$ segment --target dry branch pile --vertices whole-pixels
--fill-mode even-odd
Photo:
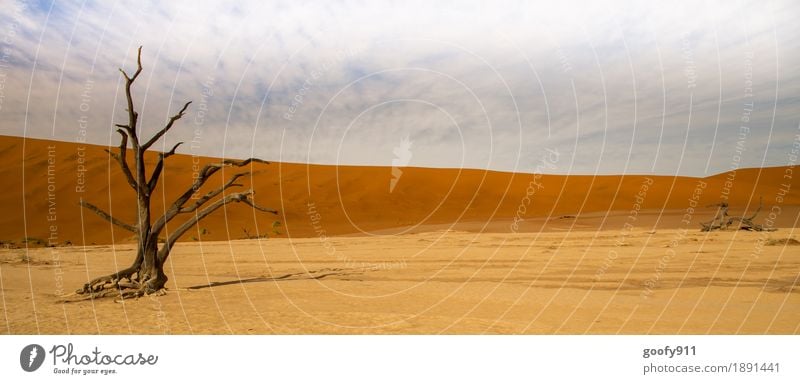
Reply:
[[[753,221],[763,207],[763,199],[760,199],[758,207],[752,215],[748,217],[742,216],[730,216],[728,212],[729,206],[727,202],[722,202],[708,207],[719,207],[715,216],[711,221],[701,223],[701,232],[708,232],[716,230],[724,230],[731,229],[753,231],[776,231],[776,228],[766,227],[760,224],[755,224]]]

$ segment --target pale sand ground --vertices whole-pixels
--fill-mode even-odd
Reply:
[[[23,250],[0,250],[0,277],[2,297],[0,333],[35,333],[120,334],[135,333],[255,334],[356,333],[381,334],[491,333],[574,334],[654,333],[659,334],[795,334],[800,332],[800,246],[757,246],[758,239],[794,237],[796,230],[784,229],[771,233],[727,232],[707,234],[691,229],[682,239],[678,229],[659,230],[653,234],[637,228],[628,236],[618,230],[504,234],[480,234],[446,231],[393,236],[280,239],[249,241],[182,243],[172,252],[168,295],[118,303],[109,300],[61,304],[56,301],[61,277],[65,293],[74,290],[89,278],[105,274],[132,262],[133,244],[30,250],[31,262],[19,262]],[[211,282],[229,282],[212,288],[183,289]],[[352,263],[379,263],[371,270]],[[655,284],[649,297],[645,285],[649,279]],[[667,247],[676,238],[679,245]]]

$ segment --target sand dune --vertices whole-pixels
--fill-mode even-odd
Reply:
[[[214,214],[184,236],[184,241],[240,239],[255,234],[277,237],[307,237],[340,235],[416,233],[449,228],[458,230],[500,232],[601,228],[609,225],[615,227],[635,210],[635,226],[668,228],[683,227],[697,228],[699,220],[707,220],[712,213],[707,209],[694,214],[687,225],[680,222],[690,205],[699,207],[718,202],[726,190],[734,213],[754,210],[761,195],[767,208],[778,204],[783,210],[777,217],[777,226],[792,226],[797,217],[800,198],[796,188],[791,189],[780,204],[775,203],[788,168],[744,169],[703,179],[663,176],[569,176],[519,174],[476,170],[403,168],[394,188],[390,189],[392,167],[333,166],[274,163],[251,167],[256,175],[246,182],[255,188],[257,203],[279,209],[279,216],[253,212],[248,206],[231,206]],[[45,240],[53,236],[57,243],[88,244],[108,244],[132,239],[131,234],[116,228],[77,205],[79,199],[85,199],[129,222],[134,220],[135,196],[118,169],[100,146],[0,136],[0,176],[7,186],[0,191],[0,205],[4,213],[0,218],[0,240],[18,244],[25,238]],[[193,169],[214,159],[178,155],[171,158],[165,170],[162,185],[154,199],[154,211],[164,210],[164,203],[184,190],[191,181]],[[208,187],[218,186],[224,180],[222,175],[208,183]],[[279,234],[272,230],[274,221],[280,221]]]

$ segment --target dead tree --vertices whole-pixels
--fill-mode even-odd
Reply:
[[[248,205],[260,211],[277,214],[277,211],[259,206],[252,200],[254,193],[252,189],[233,193],[225,193],[231,188],[244,186],[236,181],[251,174],[247,172],[240,172],[233,175],[219,187],[197,198],[196,194],[214,174],[225,168],[246,166],[252,163],[269,163],[253,158],[242,160],[224,160],[218,163],[206,164],[200,171],[193,183],[158,217],[151,216],[151,198],[164,168],[164,163],[182,143],[178,142],[169,151],[158,154],[157,162],[149,173],[145,163],[145,153],[183,117],[192,101],[185,103],[178,113],[170,117],[163,128],[146,140],[139,137],[138,130],[139,116],[135,109],[131,90],[132,86],[142,71],[141,56],[141,47],[139,47],[137,59],[137,70],[131,77],[122,69],[119,69],[125,81],[125,92],[127,100],[128,124],[115,124],[121,137],[118,152],[106,150],[118,164],[129,186],[135,191],[137,199],[137,224],[126,223],[88,202],[81,200],[80,205],[120,228],[134,233],[138,239],[136,258],[131,266],[112,274],[91,280],[75,292],[85,298],[116,296],[123,299],[165,293],[165,284],[168,279],[164,271],[165,262],[178,239],[201,220],[225,205],[236,202]],[[183,223],[166,231],[168,223],[182,215],[187,218]],[[131,169],[127,154],[129,143],[133,153],[133,164]],[[160,240],[163,231],[167,237]]]
[[[710,205],[706,208],[716,207],[718,208],[715,217],[709,222],[701,223],[704,229],[703,231],[709,231],[713,229],[717,229],[721,228],[726,222],[728,218],[728,203],[724,201],[717,204]]]
[[[735,229],[739,230],[758,231],[775,231],[775,228],[764,227],[763,225],[753,223],[753,221],[763,207],[763,198],[760,198],[759,205],[758,207],[752,215],[748,217],[742,216],[730,216],[728,213],[728,202],[723,202],[707,207],[719,207],[715,216],[711,221],[701,223],[701,232],[709,232],[715,230],[726,230],[735,225]]]

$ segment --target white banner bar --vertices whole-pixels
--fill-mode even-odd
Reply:
[[[800,364],[796,354],[800,339],[796,336],[2,336],[0,340],[0,375],[4,383],[135,383],[151,379],[157,382],[240,383],[261,382],[288,383],[535,383],[545,380],[598,380],[619,382],[686,383],[696,382],[745,383],[800,383]]]

